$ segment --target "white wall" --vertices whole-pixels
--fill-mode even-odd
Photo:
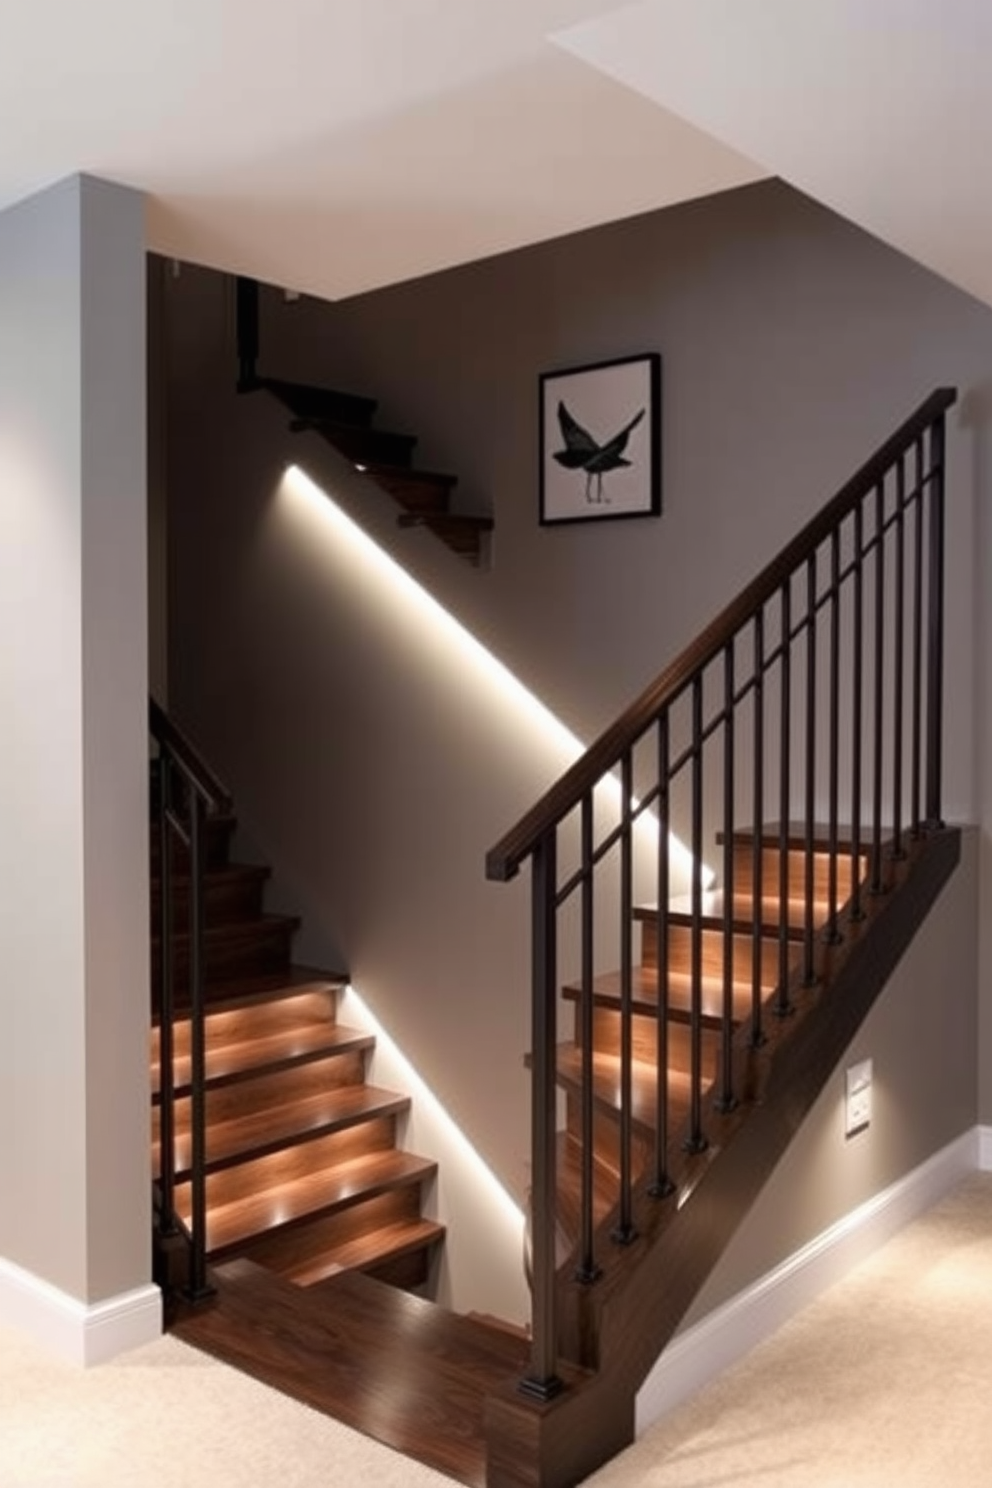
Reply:
[[[132,1308],[150,1273],[150,1192],[147,1077],[148,977],[143,207],[138,194],[76,176],[0,215],[0,484],[5,492],[0,542],[0,694],[2,698],[4,830],[0,838],[0,945],[2,956],[0,1067],[0,1190],[0,1309],[17,1294],[22,1322],[62,1316],[85,1333],[88,1307],[124,1295]],[[157,1299],[148,1295],[145,1322],[154,1317]]]
[[[281,459],[297,457],[333,484],[337,497],[578,735],[589,740],[836,489],[935,384],[956,382],[966,398],[949,431],[946,813],[973,820],[981,809],[976,729],[986,655],[976,645],[978,517],[990,495],[988,466],[975,457],[988,438],[989,414],[976,397],[992,370],[992,312],[782,185],[770,182],[326,307],[265,301],[262,369],[378,396],[381,425],[420,433],[419,464],[458,473],[464,509],[492,510],[496,521],[493,570],[474,573],[421,533],[397,531],[389,504],[362,490],[312,435],[284,442],[278,412],[234,398],[231,300],[210,276],[184,274],[172,295],[172,699],[239,795],[256,838],[280,869],[286,901],[307,912],[306,954],[341,957],[378,1014],[510,1188],[519,1191],[526,1150],[521,1054],[528,1044],[525,893],[482,882],[484,852],[550,778],[552,755],[500,715],[492,719],[454,669],[437,665],[418,631],[352,568],[345,553],[278,492]],[[655,348],[664,354],[664,516],[659,520],[543,529],[537,526],[537,373]],[[936,1147],[944,1126],[937,1112],[922,1113]],[[987,1091],[992,1059],[982,1051]]]

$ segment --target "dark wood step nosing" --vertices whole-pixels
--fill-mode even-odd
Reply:
[[[239,992],[234,986],[222,996],[211,996],[207,1009],[207,1020],[215,1014],[219,1015],[261,1005],[277,1000],[287,1000],[312,992],[335,996],[346,990],[351,983],[348,972],[331,972],[294,964],[285,972],[274,973],[263,979],[245,975],[236,979],[245,989]],[[160,1025],[160,1010],[156,1008],[153,1012],[153,1028]],[[176,1020],[177,1026],[190,1022],[188,1015],[183,1008],[183,1016]],[[266,985],[260,986],[253,984],[259,980],[265,980]]]
[[[312,1208],[256,1231],[247,1231],[239,1237],[207,1251],[213,1265],[237,1257],[252,1240],[276,1236],[305,1226],[314,1221],[354,1207],[384,1194],[407,1188],[422,1187],[436,1178],[438,1163],[429,1159],[420,1159],[416,1166],[410,1166],[403,1172],[376,1177],[364,1185],[356,1185],[345,1194],[330,1198]]]
[[[621,1012],[620,994],[604,989],[593,989],[593,1006],[606,1011]],[[668,1002],[668,1021],[687,1026],[691,1025],[693,1013],[690,1002]],[[633,1015],[657,1019],[658,1009],[657,1001],[649,1001],[635,994],[632,998],[630,1009]],[[711,1013],[704,1010],[701,1014],[700,1024],[706,1031],[721,1031],[724,1022],[722,1013]],[[583,995],[583,989],[580,984],[567,984],[562,987],[562,995],[567,1001],[580,1002]],[[737,990],[736,1002],[751,998],[751,983],[736,979],[732,984]],[[775,987],[770,985],[762,990],[762,1000],[774,993]],[[735,1029],[744,1021],[745,1017],[736,1017],[731,1020],[731,1028]]]
[[[404,1095],[381,1092],[384,1097],[359,1111],[346,1112],[297,1131],[291,1131],[269,1141],[255,1144],[207,1161],[204,1170],[208,1177],[320,1139],[382,1118],[407,1112],[411,1104],[411,1097]],[[190,1168],[177,1169],[175,1180],[177,1184],[189,1182],[192,1176]],[[209,1148],[210,1126],[208,1118],[206,1141]],[[176,1135],[184,1139],[187,1131],[183,1130]],[[292,1107],[293,1102],[288,1102],[278,1108]]]
[[[208,1068],[205,1084],[206,1092],[222,1089],[272,1074],[276,1074],[322,1061],[332,1061],[337,1057],[374,1048],[376,1040],[374,1035],[353,1029],[349,1038],[294,1054],[289,1054],[215,1075],[211,1075]],[[174,1095],[177,1100],[191,1096],[192,1086],[188,1081],[174,1085]],[[153,1105],[160,1105],[160,1091],[154,1079],[157,1063],[153,1067]],[[214,1051],[209,1051],[207,1057],[207,1067]],[[244,1044],[251,1040],[242,1040]]]

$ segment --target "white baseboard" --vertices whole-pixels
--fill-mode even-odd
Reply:
[[[0,1256],[0,1323],[19,1329],[49,1352],[80,1367],[98,1364],[128,1350],[154,1340],[162,1333],[162,1304],[160,1288],[151,1284],[90,1305],[82,1302]]]
[[[992,1126],[981,1126],[977,1128],[979,1148],[978,1157],[978,1166],[983,1171],[992,1171]]]
[[[992,1171],[992,1128],[974,1128],[931,1157],[919,1167],[848,1214],[785,1261],[672,1341],[647,1377],[636,1397],[636,1428],[638,1436],[661,1417],[783,1325],[793,1315],[935,1202],[977,1166]]]

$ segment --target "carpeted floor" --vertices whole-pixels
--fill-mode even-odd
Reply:
[[[980,1488],[992,1479],[992,1175],[978,1173],[770,1339],[646,1434],[631,1449],[588,1480],[590,1488],[905,1488]],[[284,1488],[322,1488],[359,1483],[366,1488],[448,1488],[449,1480],[305,1409],[168,1337],[88,1373],[54,1363],[20,1336],[0,1328],[0,1488]]]

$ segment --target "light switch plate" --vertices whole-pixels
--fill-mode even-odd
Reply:
[[[867,1059],[847,1068],[845,1075],[845,1134],[849,1137],[867,1128],[871,1121],[872,1109],[872,1090],[873,1068],[871,1059]]]

